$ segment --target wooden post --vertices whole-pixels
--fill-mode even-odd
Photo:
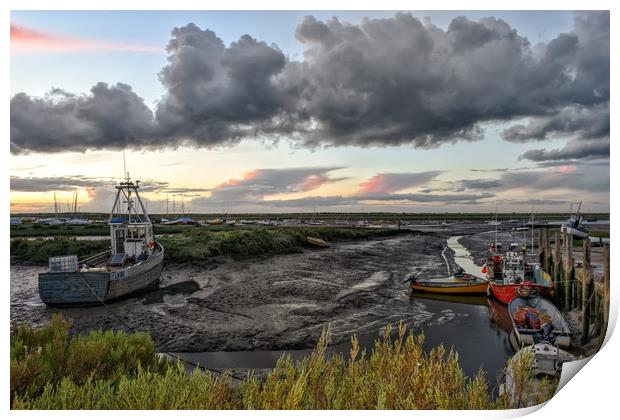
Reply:
[[[566,243],[566,254],[565,277],[566,298],[567,302],[567,309],[570,310],[574,308],[574,303],[573,299],[574,297],[573,288],[574,270],[573,247],[573,236],[565,233]]]
[[[550,242],[550,238],[548,228],[545,227],[544,231],[545,239],[545,245],[544,243],[545,251],[545,270],[548,274],[552,272],[552,256],[553,258],[551,251]]]
[[[556,295],[556,302],[560,305],[564,305],[564,297],[562,285],[562,256],[560,242],[560,233],[555,231],[555,251],[553,265],[553,276],[554,288]]]
[[[603,311],[603,319],[602,336],[603,338],[606,334],[608,326],[610,307],[610,260],[609,247],[606,243],[604,246],[604,254],[603,258],[604,262],[604,288]]]
[[[591,294],[592,296],[592,278],[590,246],[590,242],[588,237],[585,237],[583,243],[583,264],[581,280],[582,298],[581,296],[582,306],[581,305],[582,313],[582,331],[581,344],[584,345],[589,341],[590,320],[592,303]]]
[[[544,257],[543,236],[543,230],[539,228],[537,237],[538,239],[538,259],[539,263],[543,269],[544,270]]]

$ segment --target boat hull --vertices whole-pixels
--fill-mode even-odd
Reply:
[[[564,233],[581,238],[584,238],[588,236],[588,232],[575,228],[568,226],[562,226],[561,228],[561,232]]]
[[[412,282],[411,287],[412,291],[429,293],[457,295],[463,294],[470,295],[481,295],[486,294],[488,286],[486,282],[481,282],[473,284],[461,283],[462,282],[447,283],[417,282]]]
[[[535,289],[538,295],[545,296],[550,296],[551,292],[551,288],[548,286],[537,284],[512,284],[504,285],[491,281],[489,285],[489,291],[495,298],[504,304],[509,304],[511,300],[517,296],[519,289],[524,288],[528,288]]]
[[[148,260],[117,271],[105,272],[77,272],[39,273],[39,294],[42,301],[49,306],[63,306],[96,305],[130,296],[150,288],[158,282],[163,267],[164,251],[162,246],[161,251]]]

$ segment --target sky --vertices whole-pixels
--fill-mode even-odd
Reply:
[[[131,178],[140,179],[151,212],[164,212],[167,203],[183,201],[188,212],[406,211],[440,212],[521,211],[568,211],[570,204],[583,199],[585,212],[609,212],[609,14],[559,11],[353,12],[282,12],[15,11],[11,13],[11,212],[53,211],[54,192],[63,204],[77,190],[82,211],[109,211],[114,185],[123,175],[123,149]]]

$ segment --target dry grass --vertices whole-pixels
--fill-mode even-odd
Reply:
[[[493,399],[482,371],[473,378],[466,377],[459,364],[458,355],[441,347],[425,352],[422,347],[424,336],[408,334],[401,324],[394,339],[391,326],[387,326],[381,339],[377,340],[370,354],[360,350],[356,336],[352,337],[352,349],[349,356],[329,353],[329,330],[325,330],[313,354],[296,363],[288,356],[281,357],[273,371],[263,380],[253,376],[234,387],[229,377],[196,370],[189,376],[181,365],[162,361],[157,358],[152,341],[147,335],[96,331],[84,336],[68,337],[69,323],[56,316],[51,324],[37,331],[25,326],[13,326],[11,336],[11,404],[14,409],[489,409],[508,408],[508,398]]]

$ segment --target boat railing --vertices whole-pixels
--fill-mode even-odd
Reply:
[[[107,260],[108,257],[110,253],[110,249],[86,258],[78,262],[79,265],[84,264],[94,264]]]

